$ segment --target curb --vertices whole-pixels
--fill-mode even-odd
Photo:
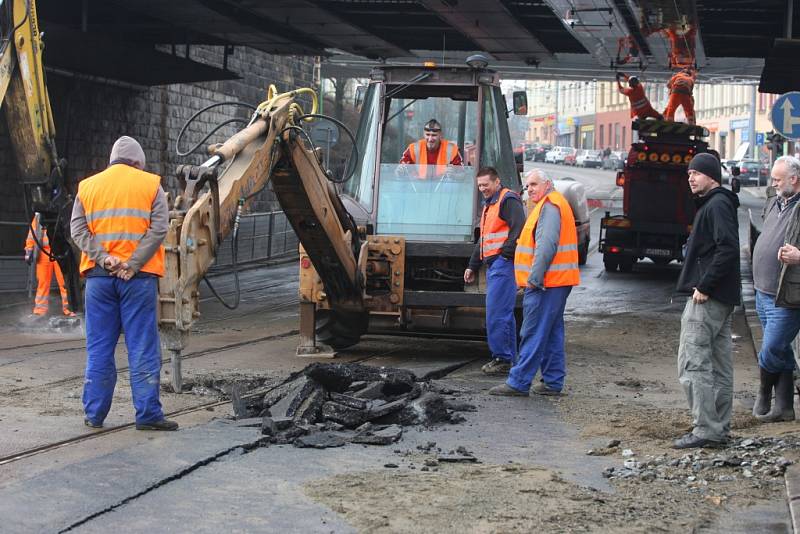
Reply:
[[[762,327],[756,312],[755,295],[750,259],[750,251],[748,247],[742,247],[740,253],[740,271],[742,295],[742,305],[747,325],[750,331],[754,352],[757,355],[761,346],[763,335]]]
[[[785,481],[787,496],[787,504],[788,504],[793,532],[797,532],[800,525],[800,466],[795,464],[788,467],[785,473]]]

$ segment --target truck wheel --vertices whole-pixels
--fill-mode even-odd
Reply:
[[[618,260],[613,259],[606,255],[604,255],[603,263],[607,272],[615,272],[619,264]]]
[[[619,264],[619,268],[620,272],[628,273],[632,271],[635,260],[636,259],[630,258],[622,260]]]
[[[316,312],[316,337],[317,341],[338,350],[352,346],[358,343],[361,336],[367,331],[368,313],[346,312],[319,308]]]

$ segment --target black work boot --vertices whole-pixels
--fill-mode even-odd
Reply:
[[[755,416],[761,416],[765,415],[770,411],[772,395],[774,387],[780,377],[780,373],[771,373],[767,371],[759,366],[760,374],[760,383],[752,413]]]
[[[177,422],[165,419],[160,419],[162,420],[146,423],[136,423],[136,429],[139,430],[164,431],[173,431],[177,430],[179,426]]]
[[[758,420],[765,423],[787,421],[791,421],[795,419],[794,406],[794,394],[793,371],[781,372],[775,387],[775,402],[771,409],[766,415],[756,416]]]

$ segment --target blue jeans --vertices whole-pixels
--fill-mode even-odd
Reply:
[[[564,385],[565,369],[564,334],[564,321],[563,316],[567,299],[571,291],[571,286],[548,288],[544,290],[525,288],[523,300],[523,321],[520,334],[521,338],[518,361],[512,367],[507,382],[509,386],[519,391],[527,392],[537,371],[541,370],[542,379],[550,389],[561,391]]]
[[[120,333],[124,330],[128,357],[131,388],[137,423],[148,423],[158,421],[164,418],[159,396],[161,357],[156,315],[157,295],[157,277],[136,277],[127,282],[112,276],[87,277],[85,314],[86,322],[87,359],[84,389],[82,397],[86,418],[93,423],[102,423],[110,410],[116,380],[115,349]]]
[[[499,255],[489,266],[486,276],[487,289],[486,296],[486,324],[488,344],[493,357],[512,362],[516,359],[517,349],[516,322],[514,312],[517,290],[513,262]]]
[[[769,373],[777,373],[793,371],[795,367],[794,353],[792,347],[792,342],[800,330],[800,310],[796,309],[783,308],[775,306],[775,296],[764,293],[756,290],[756,310],[763,329],[762,346],[758,356],[759,366]]]

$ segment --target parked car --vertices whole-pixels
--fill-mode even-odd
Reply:
[[[545,162],[545,157],[548,151],[552,150],[553,146],[549,144],[544,144],[536,143],[533,148],[532,160],[535,162]]]
[[[524,159],[527,160],[532,160],[533,158],[534,153],[536,145],[537,144],[529,142],[525,142],[523,143],[524,147]]]
[[[513,147],[513,152],[516,163],[520,165],[524,164],[524,154],[525,148],[524,143],[520,143]]]
[[[603,160],[602,166],[604,169],[617,171],[618,170],[623,170],[625,161],[627,160],[627,152],[615,151],[609,155],[609,157]]]
[[[751,186],[764,186],[768,185],[769,177],[769,168],[764,164],[759,161],[753,160],[742,160],[737,163],[741,173],[739,177],[742,186],[748,185]]]
[[[546,154],[545,162],[549,163],[553,163],[557,164],[564,163],[564,158],[574,150],[570,147],[562,147],[556,146]]]
[[[567,165],[576,166],[576,159],[579,152],[577,149],[569,149],[569,152],[566,153],[563,160],[563,165]]]
[[[602,152],[599,150],[581,150],[576,157],[576,165],[580,167],[592,167],[597,168],[601,167],[603,162],[602,157]]]

